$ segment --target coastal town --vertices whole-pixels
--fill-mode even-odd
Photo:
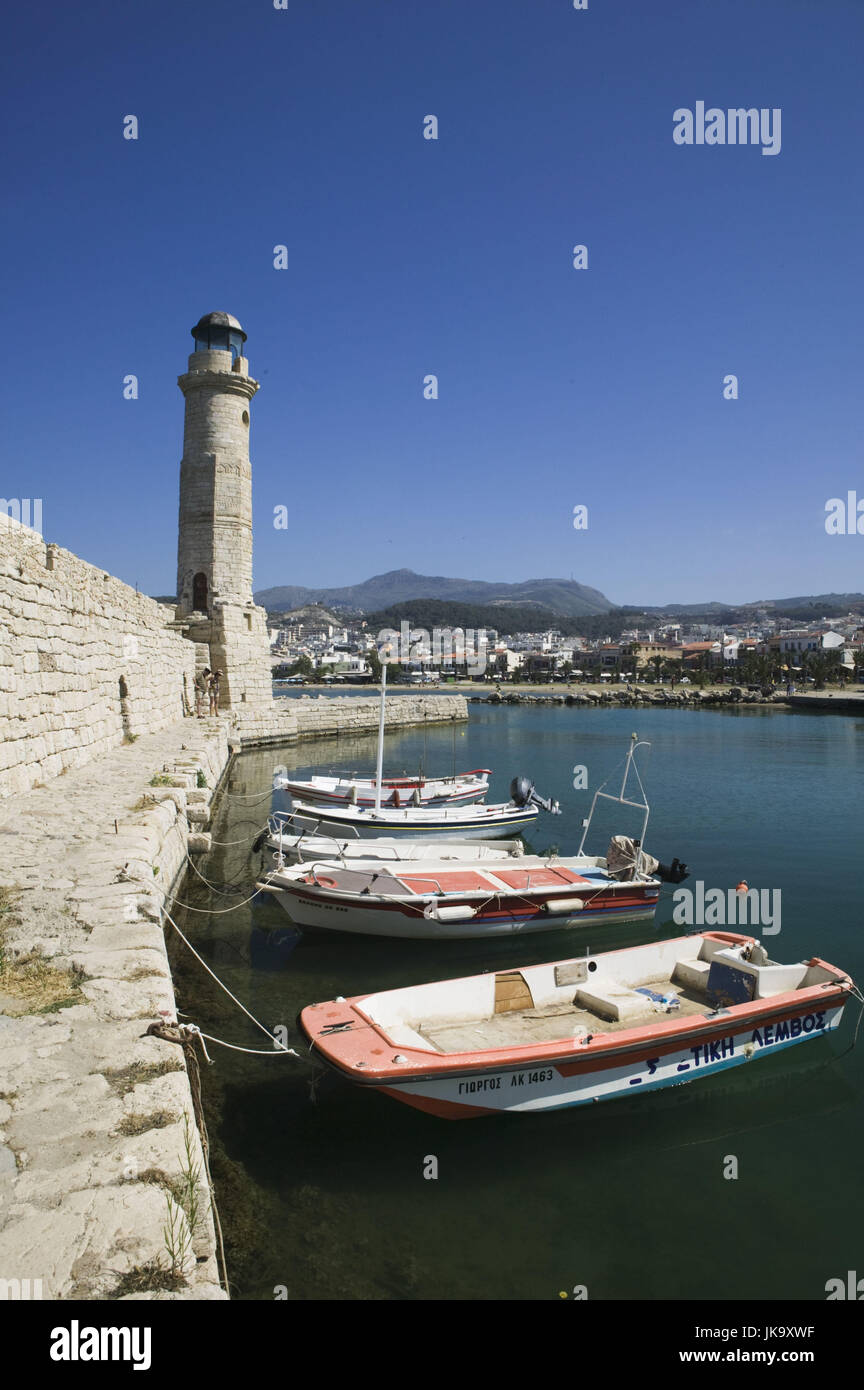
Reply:
[[[681,618],[651,627],[623,628],[615,641],[610,635],[566,634],[554,626],[542,630],[509,632],[505,629],[448,627],[433,634],[404,620],[400,625],[400,680],[415,685],[474,680],[521,683],[621,681],[702,685],[722,683],[789,686],[858,683],[864,675],[864,613],[853,611],[799,625],[765,608],[755,611],[751,621],[723,626]],[[311,604],[296,611],[268,616],[274,679],[285,684],[375,683],[380,677],[379,647],[382,634],[360,614],[345,615]]]

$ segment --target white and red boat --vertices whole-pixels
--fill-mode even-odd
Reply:
[[[456,864],[434,853],[438,846],[429,846],[429,856],[406,863],[345,864],[329,861],[274,868],[256,887],[275,896],[295,925],[343,932],[410,939],[451,940],[539,932],[592,925],[613,920],[651,920],[656,912],[662,879],[639,869],[624,878],[609,870],[605,857],[580,855],[567,858],[521,854],[506,859]]]
[[[850,993],[862,998],[846,973],[818,958],[787,965],[770,960],[764,948],[750,936],[713,931],[611,952],[309,1005],[300,1014],[300,1027],[315,1051],[341,1075],[441,1118],[456,1119],[511,1112],[533,1114],[682,1084],[760,1059],[837,1028]]]
[[[425,778],[419,775],[383,776],[379,787],[376,778],[355,776],[313,776],[307,780],[293,780],[284,776],[274,778],[274,790],[285,791],[304,802],[316,805],[374,807],[466,805],[482,801],[488,793],[490,769],[476,769],[442,778]]]
[[[432,778],[421,775],[383,776],[383,761],[387,676],[388,662],[382,662],[376,772],[374,777],[365,777],[352,774],[316,775],[304,780],[296,780],[281,775],[274,778],[274,791],[285,791],[304,804],[331,806],[335,808],[370,808],[431,807],[469,805],[483,800],[488,792],[490,769],[476,769],[444,777]]]

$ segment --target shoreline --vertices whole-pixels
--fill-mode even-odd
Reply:
[[[497,687],[493,682],[473,681],[453,685],[388,687],[388,697],[451,698],[461,695],[468,703],[493,706],[508,705],[605,706],[639,707],[718,708],[769,707],[815,711],[864,713],[864,688],[828,687],[821,690],[766,695],[727,683],[700,687],[692,686],[632,685],[630,690],[618,683],[503,683]],[[274,698],[293,701],[305,699],[318,703],[344,695],[354,698],[362,694],[377,701],[377,689],[366,684],[325,684],[279,689]]]

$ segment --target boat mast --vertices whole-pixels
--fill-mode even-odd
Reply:
[[[381,791],[383,760],[383,749],[385,714],[385,702],[387,663],[386,659],[382,662],[381,671],[381,693],[376,776],[375,813],[380,812],[381,800]]]

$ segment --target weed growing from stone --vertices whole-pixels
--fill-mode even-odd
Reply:
[[[178,1064],[167,1058],[165,1061],[152,1063],[134,1062],[123,1068],[103,1072],[107,1083],[117,1095],[124,1095],[139,1085],[147,1083],[163,1075],[184,1070],[182,1063]]]
[[[111,1299],[119,1299],[132,1294],[153,1292],[162,1290],[176,1292],[186,1287],[186,1281],[182,1276],[163,1266],[158,1260],[152,1260],[120,1275],[116,1286],[107,1297]]]
[[[118,1126],[117,1132],[128,1137],[133,1137],[144,1133],[151,1129],[163,1128],[175,1122],[178,1117],[170,1111],[164,1109],[148,1115],[132,1114],[125,1116]]]
[[[0,887],[0,991],[23,1004],[27,1013],[52,1013],[79,1002],[81,985],[86,977],[79,968],[55,968],[38,950],[16,955],[8,950],[5,939],[5,930],[12,921],[16,898],[14,890]]]

